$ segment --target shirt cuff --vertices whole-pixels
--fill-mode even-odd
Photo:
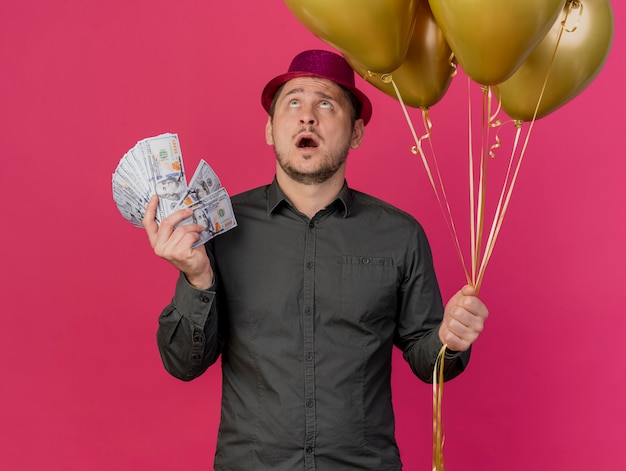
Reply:
[[[447,348],[446,349],[444,357],[445,360],[451,360],[457,358],[462,352],[455,351]]]
[[[206,290],[200,290],[192,286],[187,280],[184,274],[181,272],[177,281],[175,293],[172,302],[176,309],[182,316],[187,318],[194,324],[203,327],[205,323],[215,298],[215,292],[212,287]]]

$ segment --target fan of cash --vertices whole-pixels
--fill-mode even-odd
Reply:
[[[195,247],[205,243],[215,236],[237,226],[229,196],[215,173],[205,161],[201,160],[189,184],[186,179],[181,150],[177,134],[167,133],[141,140],[122,157],[112,177],[113,198],[122,216],[137,227],[143,227],[142,222],[146,207],[153,194],[159,195],[159,202],[155,218],[158,223],[170,214],[182,208],[193,209],[193,215],[179,224],[200,223],[205,229]]]

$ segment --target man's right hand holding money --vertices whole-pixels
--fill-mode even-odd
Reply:
[[[198,224],[178,224],[192,215],[193,211],[189,209],[182,209],[173,213],[162,220],[160,226],[155,220],[158,203],[158,197],[153,195],[148,204],[142,222],[148,236],[151,245],[156,255],[168,261],[179,270],[184,273],[189,283],[194,287],[201,290],[207,289],[213,285],[213,273],[210,262],[204,246],[192,247],[199,239],[204,227]]]

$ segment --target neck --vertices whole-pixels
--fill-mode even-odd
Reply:
[[[325,182],[317,184],[305,184],[294,181],[283,173],[279,171],[276,176],[279,185],[281,189],[289,199],[296,209],[311,219],[316,213],[325,208],[335,200],[341,189],[343,187],[344,179],[343,173],[339,172]]]

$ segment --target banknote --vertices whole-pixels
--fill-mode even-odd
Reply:
[[[162,219],[172,213],[187,190],[187,186],[178,136],[174,134],[167,133],[140,141],[139,145],[146,157],[144,161],[150,170],[149,181],[151,188],[159,197],[160,204],[158,208],[160,212],[159,217]]]
[[[159,223],[170,214],[182,208],[189,208],[194,211],[192,216],[185,220],[181,224],[197,223],[203,225],[206,229],[195,246],[202,244],[219,234],[237,226],[229,195],[222,186],[220,179],[207,162],[201,159],[188,185],[187,183],[180,145],[177,134],[167,133],[141,140],[121,158],[112,176],[112,188],[113,198],[120,214],[127,220],[137,227],[143,227],[142,220],[148,203],[154,194],[159,195],[159,204],[154,218]]]
[[[221,188],[221,183],[218,177],[206,161],[201,160],[198,165],[190,182],[184,196],[180,199],[179,206],[189,198],[189,202],[184,203],[188,206],[193,201],[197,201],[214,192]]]
[[[166,133],[157,136],[141,140],[121,158],[113,175],[112,183],[114,199],[122,215],[136,225],[137,216],[142,216],[148,201],[153,194],[158,194],[160,198],[155,218],[160,221],[172,212],[187,189],[180,145],[176,134]],[[128,210],[129,205],[134,206],[132,211]]]
[[[150,188],[143,180],[142,174],[138,172],[135,166],[132,162],[133,156],[127,154],[127,156],[121,160],[114,174],[114,182],[118,183],[123,187],[125,193],[130,193],[133,199],[137,199],[146,205],[151,193]]]
[[[237,224],[230,199],[228,193],[223,187],[199,199],[194,194],[190,195],[181,202],[180,208],[187,208],[193,210],[193,215],[189,218],[181,222],[181,224],[187,224],[191,223],[203,225],[204,229],[201,234],[200,240],[193,245],[195,247],[203,244],[219,234],[234,228]]]
[[[114,174],[112,179],[113,195],[114,199],[119,210],[123,217],[129,221],[134,225],[138,227],[143,227],[141,220],[142,220],[144,213],[141,208],[146,206],[140,203],[141,199],[128,184],[119,174]]]

